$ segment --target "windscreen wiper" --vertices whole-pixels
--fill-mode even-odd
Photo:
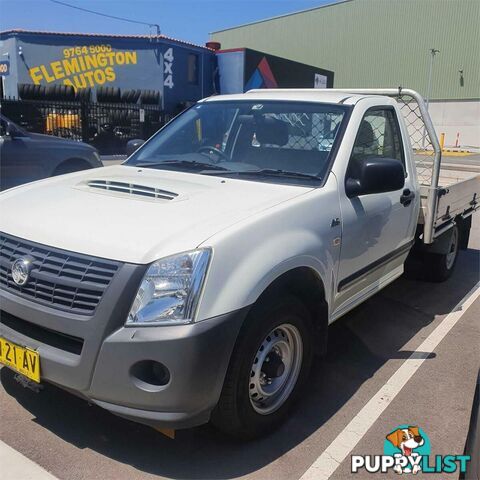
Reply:
[[[258,170],[245,170],[241,171],[233,170],[228,170],[219,174],[223,175],[253,175],[274,176],[288,178],[292,178],[314,180],[318,182],[321,181],[321,178],[315,175],[278,169],[260,169]],[[206,172],[206,174],[215,173],[213,172]],[[219,170],[218,166],[216,170]]]
[[[133,166],[143,168],[155,168],[157,167],[177,165],[183,167],[194,167],[195,169],[206,170],[228,171],[228,169],[217,165],[204,162],[183,160],[167,160],[160,162],[147,162],[134,164],[130,165]]]
[[[291,171],[279,169],[262,169],[256,172],[256,173],[275,176],[282,176],[292,178],[300,178],[314,180],[319,181],[321,180],[317,175]]]

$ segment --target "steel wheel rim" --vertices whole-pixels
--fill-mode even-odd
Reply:
[[[301,368],[303,356],[303,343],[299,330],[293,324],[283,324],[274,328],[262,341],[256,353],[250,370],[249,387],[249,396],[252,407],[258,413],[262,415],[268,415],[279,409],[286,401],[296,384]],[[272,375],[272,368],[276,372]]]
[[[458,246],[458,232],[457,228],[454,228],[453,231],[450,243],[449,250],[446,257],[446,265],[447,269],[451,269],[453,266],[457,254]]]

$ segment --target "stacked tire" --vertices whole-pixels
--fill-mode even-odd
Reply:
[[[19,97],[23,100],[43,100],[66,101],[74,101],[76,98],[75,90],[72,86],[57,84],[46,87],[42,85],[26,84],[19,84],[18,89]]]
[[[160,96],[160,92],[155,90],[142,90],[140,97],[140,104],[158,105],[160,102],[161,97]]]
[[[76,92],[75,100],[78,101],[83,102],[87,102],[87,103],[91,101],[92,93],[92,89],[90,88],[87,88],[83,89],[78,89]]]
[[[75,101],[75,91],[72,86],[56,84],[57,85],[52,85],[46,88],[45,96],[44,98],[48,100],[61,101]]]
[[[130,90],[126,90],[122,92],[121,99],[122,103],[125,103],[136,104],[141,95],[141,90],[137,90],[134,89]]]
[[[18,84],[18,93],[20,98],[24,100],[30,100],[43,98],[44,100],[46,93],[46,87],[41,85],[27,84]]]
[[[121,103],[121,93],[119,87],[106,87],[102,86],[97,89],[96,94],[97,98],[97,102],[102,103]]]

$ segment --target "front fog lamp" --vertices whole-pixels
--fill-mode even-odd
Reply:
[[[211,251],[207,249],[199,249],[158,260],[149,267],[139,288],[127,319],[126,325],[132,326],[136,325],[177,324],[191,323],[193,320],[210,258]]]

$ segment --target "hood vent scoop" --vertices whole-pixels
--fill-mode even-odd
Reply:
[[[115,181],[101,180],[92,180],[87,183],[88,187],[132,195],[155,199],[170,200],[174,200],[179,194],[172,192],[152,187],[141,185]]]

